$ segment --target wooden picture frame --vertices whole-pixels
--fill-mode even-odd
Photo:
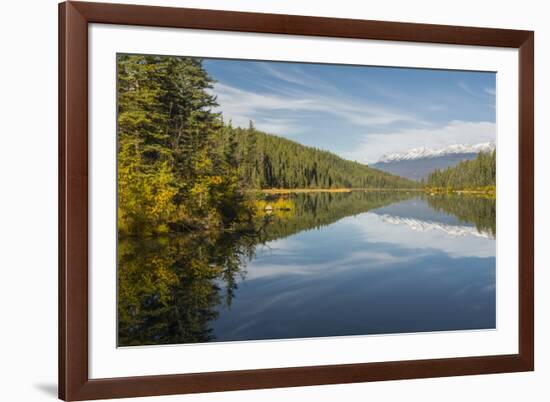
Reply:
[[[534,369],[534,139],[534,32],[526,31],[374,21],[158,7],[79,2],[71,2],[59,4],[59,398],[66,400],[79,400],[128,397],[314,385],[511,372],[530,371]],[[389,362],[284,368],[102,379],[90,379],[88,373],[88,92],[88,25],[92,23],[199,29],[314,36],[515,48],[519,50],[519,215],[519,353],[511,355],[484,356]]]

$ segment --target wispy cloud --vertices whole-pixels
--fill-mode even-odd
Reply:
[[[495,96],[496,94],[496,92],[494,88],[490,88],[486,87],[485,89],[484,87],[484,91],[488,94],[492,96]]]
[[[306,145],[314,146],[334,152],[344,157],[370,163],[374,162],[385,153],[403,151],[420,146],[437,148],[455,143],[476,143],[494,140],[494,95],[494,75],[472,72],[449,72],[407,69],[390,69],[384,68],[258,61],[209,60],[206,64],[211,74],[217,81],[212,91],[217,97],[220,111],[226,122],[230,120],[234,126],[247,127],[251,119],[260,130],[292,139]]]
[[[246,126],[249,120],[253,120],[259,128],[265,129],[265,126],[276,124],[276,120],[283,121],[281,125],[287,128],[298,128],[297,119],[292,119],[292,113],[317,113],[328,114],[339,119],[343,119],[345,124],[352,124],[356,126],[374,128],[399,122],[422,123],[419,119],[409,113],[389,109],[350,99],[332,97],[322,94],[292,90],[288,97],[282,94],[264,93],[257,91],[248,91],[221,83],[215,83],[214,92],[217,96],[220,108],[226,120],[232,120],[233,124],[239,126]],[[286,113],[282,120],[274,117],[282,112]],[[303,125],[306,119],[301,119]],[[283,135],[289,133],[277,132]]]
[[[344,157],[364,163],[375,163],[384,153],[403,152],[415,148],[426,146],[437,148],[442,148],[446,146],[459,143],[464,144],[474,144],[491,141],[495,141],[496,135],[496,127],[495,123],[489,122],[475,122],[453,121],[443,127],[417,128],[406,129],[393,132],[375,133],[369,133],[365,135],[361,144],[353,151],[345,153]]]
[[[294,68],[291,73],[282,70],[276,67],[274,63],[265,63],[259,63],[259,65],[263,71],[273,78],[284,81],[288,83],[295,84],[302,86],[309,86],[312,84],[309,84],[313,78],[311,74],[304,73],[304,72],[298,69]]]
[[[285,133],[289,136],[295,135],[303,132],[304,128],[296,119],[274,118],[260,116],[254,123],[258,128],[268,133]],[[239,126],[244,127],[242,124]]]
[[[443,105],[439,105],[433,104],[434,105],[429,105],[427,106],[427,110],[432,111],[430,112],[435,112],[442,111],[447,109],[447,107]]]
[[[496,92],[494,88],[486,87],[477,91],[471,88],[470,86],[463,82],[459,82],[458,86],[465,92],[471,96],[475,97],[476,98],[482,98],[487,99],[490,95],[490,97],[494,97],[496,94]]]
[[[471,96],[478,98],[483,96],[479,93],[471,89],[467,84],[463,82],[459,82],[458,85],[462,90]]]

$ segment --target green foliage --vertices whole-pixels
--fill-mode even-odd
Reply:
[[[329,152],[320,150],[256,130],[251,121],[249,129],[234,128],[229,124],[224,125],[220,115],[212,111],[217,101],[210,91],[213,82],[204,69],[199,58],[120,55],[118,59],[118,218],[120,235],[154,235],[168,232],[202,230],[214,227],[232,229],[251,220],[255,209],[247,194],[249,189],[272,188],[391,188],[416,186],[411,181],[376,170],[362,164],[345,160]]]
[[[268,222],[261,234],[263,241],[269,241],[286,237],[305,230],[317,229],[331,224],[345,217],[362,213],[413,197],[416,192],[394,191],[361,191],[339,192],[335,193],[327,192],[298,193],[285,196],[293,205],[292,210],[285,214],[276,213],[266,217]],[[268,195],[264,200],[272,205],[276,205],[281,196]]]
[[[290,140],[256,130],[252,123],[248,129],[234,128],[234,135],[238,144],[237,153],[240,164],[239,172],[242,179],[249,188],[286,188],[291,189],[300,188],[309,189],[348,188],[414,188],[418,184],[409,180],[372,168],[360,163],[343,159],[330,152],[302,145]]]
[[[475,160],[462,161],[458,165],[442,170],[437,169],[429,175],[426,184],[430,188],[454,190],[459,190],[493,188],[496,184],[496,151],[490,153],[486,153],[480,152]]]
[[[176,210],[172,200],[177,191],[174,182],[174,178],[167,162],[158,163],[154,170],[146,172],[142,170],[141,155],[137,154],[133,147],[123,143],[119,152],[118,177],[119,204],[118,211],[119,230],[123,233],[139,232],[146,235],[167,232],[168,228],[166,224]]]
[[[223,234],[219,230],[206,232],[181,234],[177,236],[135,237],[127,237],[119,241],[118,264],[118,346],[127,346],[204,342],[214,339],[210,324],[218,315],[218,307],[223,304],[230,306],[242,267],[251,256],[253,245],[244,236]]]
[[[209,93],[213,82],[203,68],[200,60],[194,58],[122,55],[118,57],[118,171],[119,235],[152,235],[169,231],[191,230],[214,226],[230,226],[249,215],[249,208],[239,185],[237,161],[234,156],[235,143],[231,131],[224,128],[220,115],[211,111],[216,105],[215,97]]]

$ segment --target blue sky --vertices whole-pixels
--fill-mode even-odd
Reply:
[[[299,63],[205,59],[204,67],[216,81],[213,91],[217,96],[225,120],[236,126],[246,127],[251,119],[258,129],[294,140],[300,143],[331,151],[345,158],[365,163],[375,163],[383,154],[406,151],[419,147],[439,148],[456,143],[474,144],[496,140],[495,109],[496,74],[489,72],[477,72]]]

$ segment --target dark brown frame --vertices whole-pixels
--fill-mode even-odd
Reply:
[[[66,400],[79,400],[299,386],[509,372],[534,370],[534,68],[534,32],[528,31],[343,19],[144,6],[75,2],[59,4],[59,398]],[[317,36],[519,48],[519,290],[519,354],[507,355],[302,367],[101,379],[88,379],[88,84],[88,23],[100,23]]]

